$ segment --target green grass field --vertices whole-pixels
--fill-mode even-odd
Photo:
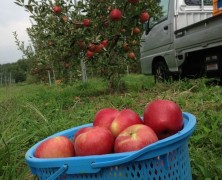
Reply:
[[[86,85],[81,82],[70,85],[57,85],[52,86],[42,85],[20,85],[8,87],[0,87],[0,179],[8,180],[21,179],[34,179],[30,171],[25,162],[24,156],[27,150],[34,144],[52,134],[76,126],[92,122],[94,116],[97,111],[105,107],[114,107],[119,109],[130,108],[142,115],[145,105],[152,100],[157,98],[173,100],[179,104],[183,111],[189,112],[195,115],[197,119],[197,128],[191,137],[189,143],[190,156],[192,168],[193,179],[206,179],[219,180],[222,176],[222,130],[222,88],[219,86],[208,86],[205,79],[179,81],[168,84],[153,84],[152,77],[140,75],[129,75],[124,78],[127,88],[126,93],[118,93],[110,94],[106,89],[107,83],[100,79],[90,79]]]

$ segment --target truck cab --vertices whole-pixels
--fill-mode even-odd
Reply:
[[[140,54],[141,68],[143,74],[150,74],[154,75],[155,81],[169,80],[170,77],[176,77],[183,72],[180,72],[183,70],[182,65],[185,64],[186,58],[188,51],[178,51],[177,48],[180,44],[178,44],[179,40],[178,37],[181,33],[174,33],[179,30],[190,26],[211,17],[213,9],[212,0],[156,0],[162,10],[161,14],[155,17],[151,17],[148,22],[144,26],[144,31],[141,40]],[[199,67],[200,69],[203,67]]]

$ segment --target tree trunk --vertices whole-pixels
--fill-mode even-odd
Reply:
[[[81,65],[82,75],[82,79],[85,84],[87,82],[87,78],[86,67],[85,63],[82,57],[81,60]]]

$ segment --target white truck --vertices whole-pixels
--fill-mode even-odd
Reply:
[[[140,55],[141,69],[143,74],[153,74],[155,81],[162,81],[169,80],[171,77],[176,78],[180,76],[183,77],[199,77],[203,76],[214,77],[219,77],[222,83],[222,14],[214,15],[213,17],[213,4],[212,0],[156,0],[162,8],[162,15],[158,18],[151,17],[148,22],[144,25],[145,29],[141,41]]]

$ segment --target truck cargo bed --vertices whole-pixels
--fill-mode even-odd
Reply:
[[[222,45],[222,14],[218,14],[220,15],[213,16],[211,17],[196,23],[180,29],[175,31],[175,43],[176,51],[179,53],[184,53],[213,47],[217,46]]]

